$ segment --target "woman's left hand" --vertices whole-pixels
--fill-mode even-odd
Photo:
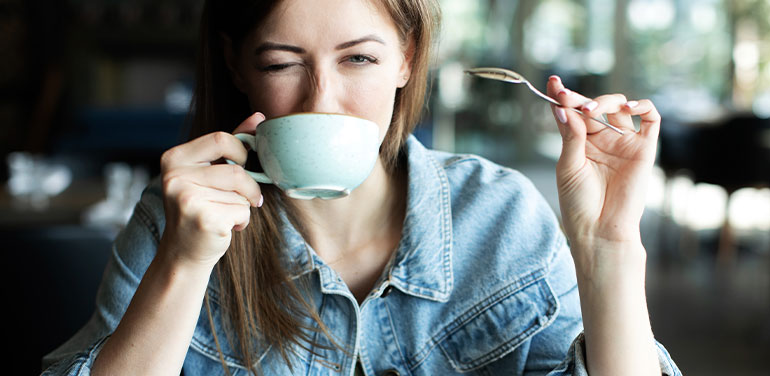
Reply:
[[[548,84],[548,93],[566,108],[577,108],[584,112],[585,116],[558,106],[553,109],[563,141],[562,153],[557,164],[557,180],[560,204],[565,231],[571,243],[570,248],[575,261],[584,327],[587,367],[591,374],[604,375],[661,375],[647,310],[644,285],[646,252],[641,242],[639,225],[644,208],[647,184],[654,161],[661,117],[650,100],[629,101],[621,94],[600,96],[592,100],[565,89],[559,77],[550,77]],[[609,122],[626,133],[622,135],[587,117],[600,117],[605,114]],[[632,116],[641,116],[640,132],[634,129]]]
[[[566,89],[556,75],[548,80],[548,95],[555,99],[565,107],[576,108],[584,112],[585,116],[564,108],[551,105],[563,140],[563,149],[557,165],[557,180],[561,210],[566,234],[572,243],[589,249],[613,244],[624,248],[631,243],[636,248],[641,245],[639,226],[645,202],[648,179],[654,162],[661,117],[650,100],[629,101],[621,94],[606,95],[591,99]],[[609,122],[626,133],[622,135],[587,117],[601,118],[605,113]],[[632,116],[641,116],[640,132],[635,131]]]

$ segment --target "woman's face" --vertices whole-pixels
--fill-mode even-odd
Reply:
[[[367,0],[329,0],[319,1],[285,0],[273,11],[264,24],[248,35],[236,57],[230,54],[228,60],[236,86],[247,95],[253,110],[262,112],[269,118],[297,112],[344,113],[372,120],[379,125],[381,140],[391,121],[396,90],[407,83],[411,71],[406,50],[390,17],[385,11]]]

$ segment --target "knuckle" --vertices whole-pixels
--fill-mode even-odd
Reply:
[[[246,224],[248,224],[250,220],[251,214],[252,212],[250,207],[245,205],[241,208],[240,215],[240,220],[239,222]]]
[[[241,186],[248,191],[259,190],[258,185],[246,171],[242,166],[237,165],[233,165],[232,174],[235,180],[238,181]]]
[[[211,222],[207,219],[208,217],[209,216],[199,215],[197,216],[196,216],[192,219],[192,223],[196,231],[203,232],[207,232],[209,228]]]
[[[213,220],[212,216],[201,213],[200,215],[196,215],[192,221],[195,229],[200,232],[205,233],[213,233],[217,235],[222,235],[223,231],[220,227],[218,221]]]
[[[165,173],[162,178],[162,184],[164,192],[171,193],[176,191],[180,183],[180,177],[181,176],[169,173]]]
[[[228,169],[227,171],[230,177],[236,186],[244,186],[248,183],[247,178],[249,178],[245,171],[245,170],[242,166],[233,164],[235,165],[228,165]]]
[[[177,195],[176,201],[179,207],[183,212],[190,212],[194,206],[198,201],[196,197],[192,192],[188,191],[184,191]]]
[[[226,133],[222,131],[218,131],[213,133],[212,133],[211,137],[213,143],[220,147],[224,146],[227,142],[227,137],[230,136]]]
[[[161,155],[160,162],[162,171],[166,171],[172,168],[179,152],[178,147],[174,147],[167,150]]]
[[[227,164],[229,173],[235,178],[238,179],[242,179],[245,174],[246,176],[244,169],[240,165],[234,164]]]

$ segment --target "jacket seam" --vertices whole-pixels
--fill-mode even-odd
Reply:
[[[456,156],[452,157],[444,161],[443,165],[445,169],[449,169],[454,167],[460,164],[468,162],[481,162],[480,158],[476,155],[472,154],[463,154]]]
[[[410,369],[414,369],[426,359],[433,349],[449,336],[454,333],[480,314],[485,311],[490,307],[511,296],[538,281],[545,278],[544,270],[541,268],[530,273],[504,287],[467,310],[456,319],[432,335],[430,339],[423,349],[417,352],[414,358],[414,364],[410,365]]]
[[[144,225],[150,232],[157,245],[160,241],[160,233],[157,225],[153,222],[151,213],[147,207],[146,202],[140,201],[135,208],[135,212],[136,216]]]
[[[542,322],[539,320],[513,338],[503,343],[485,355],[467,364],[467,367],[463,367],[445,353],[443,347],[439,346],[452,364],[454,368],[462,372],[466,372],[473,371],[485,366],[493,359],[498,358],[508,353],[519,346],[512,346],[509,344],[516,342],[520,345],[531,338],[536,334],[551,325],[558,315],[559,309],[558,299],[554,298],[553,301],[555,308],[553,312],[545,314],[550,316],[548,321]],[[555,293],[545,277],[535,282],[536,283],[542,281],[546,284],[546,288],[551,291],[551,297],[555,297]],[[526,287],[532,286],[532,283]]]
[[[190,347],[200,353],[204,356],[216,362],[221,362],[216,350],[206,345],[200,340],[192,336]],[[235,358],[230,355],[222,353],[222,354],[225,359],[225,361],[228,366],[242,369],[246,370],[246,367],[238,362]]]
[[[88,351],[85,355],[80,357],[86,360],[80,364],[77,370],[77,376],[84,375],[86,370],[90,374],[90,369],[95,358],[103,345],[110,336],[105,336],[105,337],[96,342]],[[89,367],[86,366],[89,365]]]
[[[385,302],[384,306],[391,328],[396,345],[397,350],[403,364],[408,364],[408,362],[398,338],[398,333],[395,327],[390,310],[390,306]],[[412,368],[408,368],[411,374]]]

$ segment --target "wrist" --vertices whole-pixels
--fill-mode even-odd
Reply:
[[[173,236],[169,236],[169,233],[164,233],[159,243],[155,260],[169,270],[185,271],[185,272],[210,274],[213,269],[221,257],[221,255],[211,255],[199,256],[195,252],[191,252],[191,246]]]
[[[181,256],[179,252],[173,249],[161,240],[157,253],[153,261],[164,274],[176,276],[194,277],[198,276],[207,280],[210,276],[216,264],[216,261],[206,260],[192,260]]]
[[[596,238],[584,240],[570,244],[575,264],[578,281],[586,285],[613,285],[623,282],[622,285],[627,285],[629,281],[638,281],[643,287],[646,268],[646,251],[640,241],[611,241]]]

